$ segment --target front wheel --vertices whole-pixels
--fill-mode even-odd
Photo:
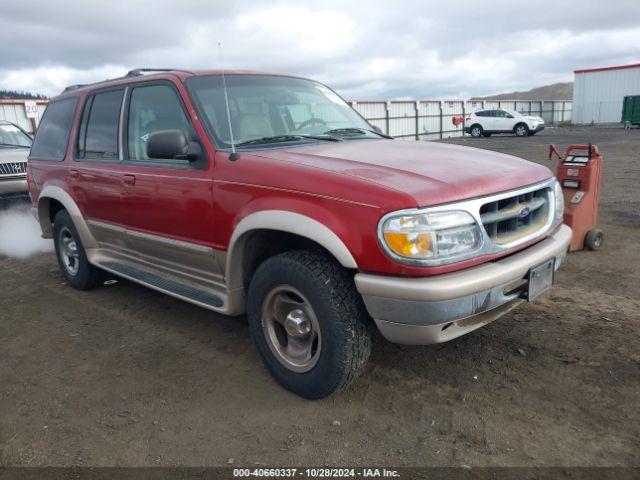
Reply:
[[[353,381],[363,370],[371,350],[370,322],[361,298],[355,289],[352,275],[327,254],[320,252],[297,250],[277,255],[264,262],[258,269],[250,282],[248,296],[248,318],[252,337],[267,368],[279,383],[289,390],[307,399],[320,399],[340,390]]]
[[[483,128],[479,125],[475,124],[477,125],[473,125],[470,129],[470,133],[472,137],[477,138],[481,137],[483,134]]]
[[[516,136],[520,137],[524,137],[529,135],[529,128],[524,124],[521,123],[517,125],[516,126],[514,130]]]

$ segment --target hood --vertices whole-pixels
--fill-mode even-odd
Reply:
[[[263,150],[254,154],[264,157],[297,163],[327,170],[340,175],[348,175],[411,195],[415,200],[417,206],[427,206],[458,201],[514,189],[549,179],[553,174],[548,168],[516,157],[491,151],[441,143],[382,139],[378,140],[356,140]]]
[[[4,147],[0,146],[0,163],[7,163],[26,162],[29,154],[30,150],[29,148],[18,148]]]

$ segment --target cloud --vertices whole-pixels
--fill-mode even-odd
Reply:
[[[521,3],[509,0],[445,2],[434,0],[389,2],[368,0],[309,2],[251,0],[234,2],[197,0],[87,1],[74,0],[41,2],[33,9],[27,2],[4,0],[0,21],[0,42],[9,46],[0,58],[0,87],[31,90],[55,95],[67,84],[95,81],[121,74],[131,68],[155,66],[202,69],[219,67],[217,44],[222,41],[226,67],[284,72],[311,77],[329,84],[351,99],[463,97],[523,89],[572,79],[575,68],[638,62],[640,55],[636,45],[640,32],[640,3],[636,0],[612,0],[608,2],[577,0],[541,0],[523,12]]]

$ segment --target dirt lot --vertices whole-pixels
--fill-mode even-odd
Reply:
[[[640,465],[640,256],[637,250],[640,243],[640,131],[603,128],[550,129],[530,138],[457,139],[450,142],[510,153],[546,164],[548,143],[596,142],[606,156],[600,222],[606,236],[603,251],[571,254],[553,292],[469,336],[435,347],[402,347],[377,338],[370,363],[363,377],[348,390],[324,401],[308,402],[283,390],[269,377],[252,346],[245,318],[226,318],[125,281],[82,294],[64,284],[52,253],[41,253],[24,260],[0,258],[0,465],[228,465],[412,465],[535,466],[586,465]]]

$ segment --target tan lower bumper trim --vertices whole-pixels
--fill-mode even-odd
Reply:
[[[518,299],[486,312],[466,318],[446,323],[431,325],[411,325],[376,319],[375,322],[382,335],[389,341],[393,343],[409,345],[426,345],[446,342],[471,332],[496,320],[520,305],[523,301]]]

